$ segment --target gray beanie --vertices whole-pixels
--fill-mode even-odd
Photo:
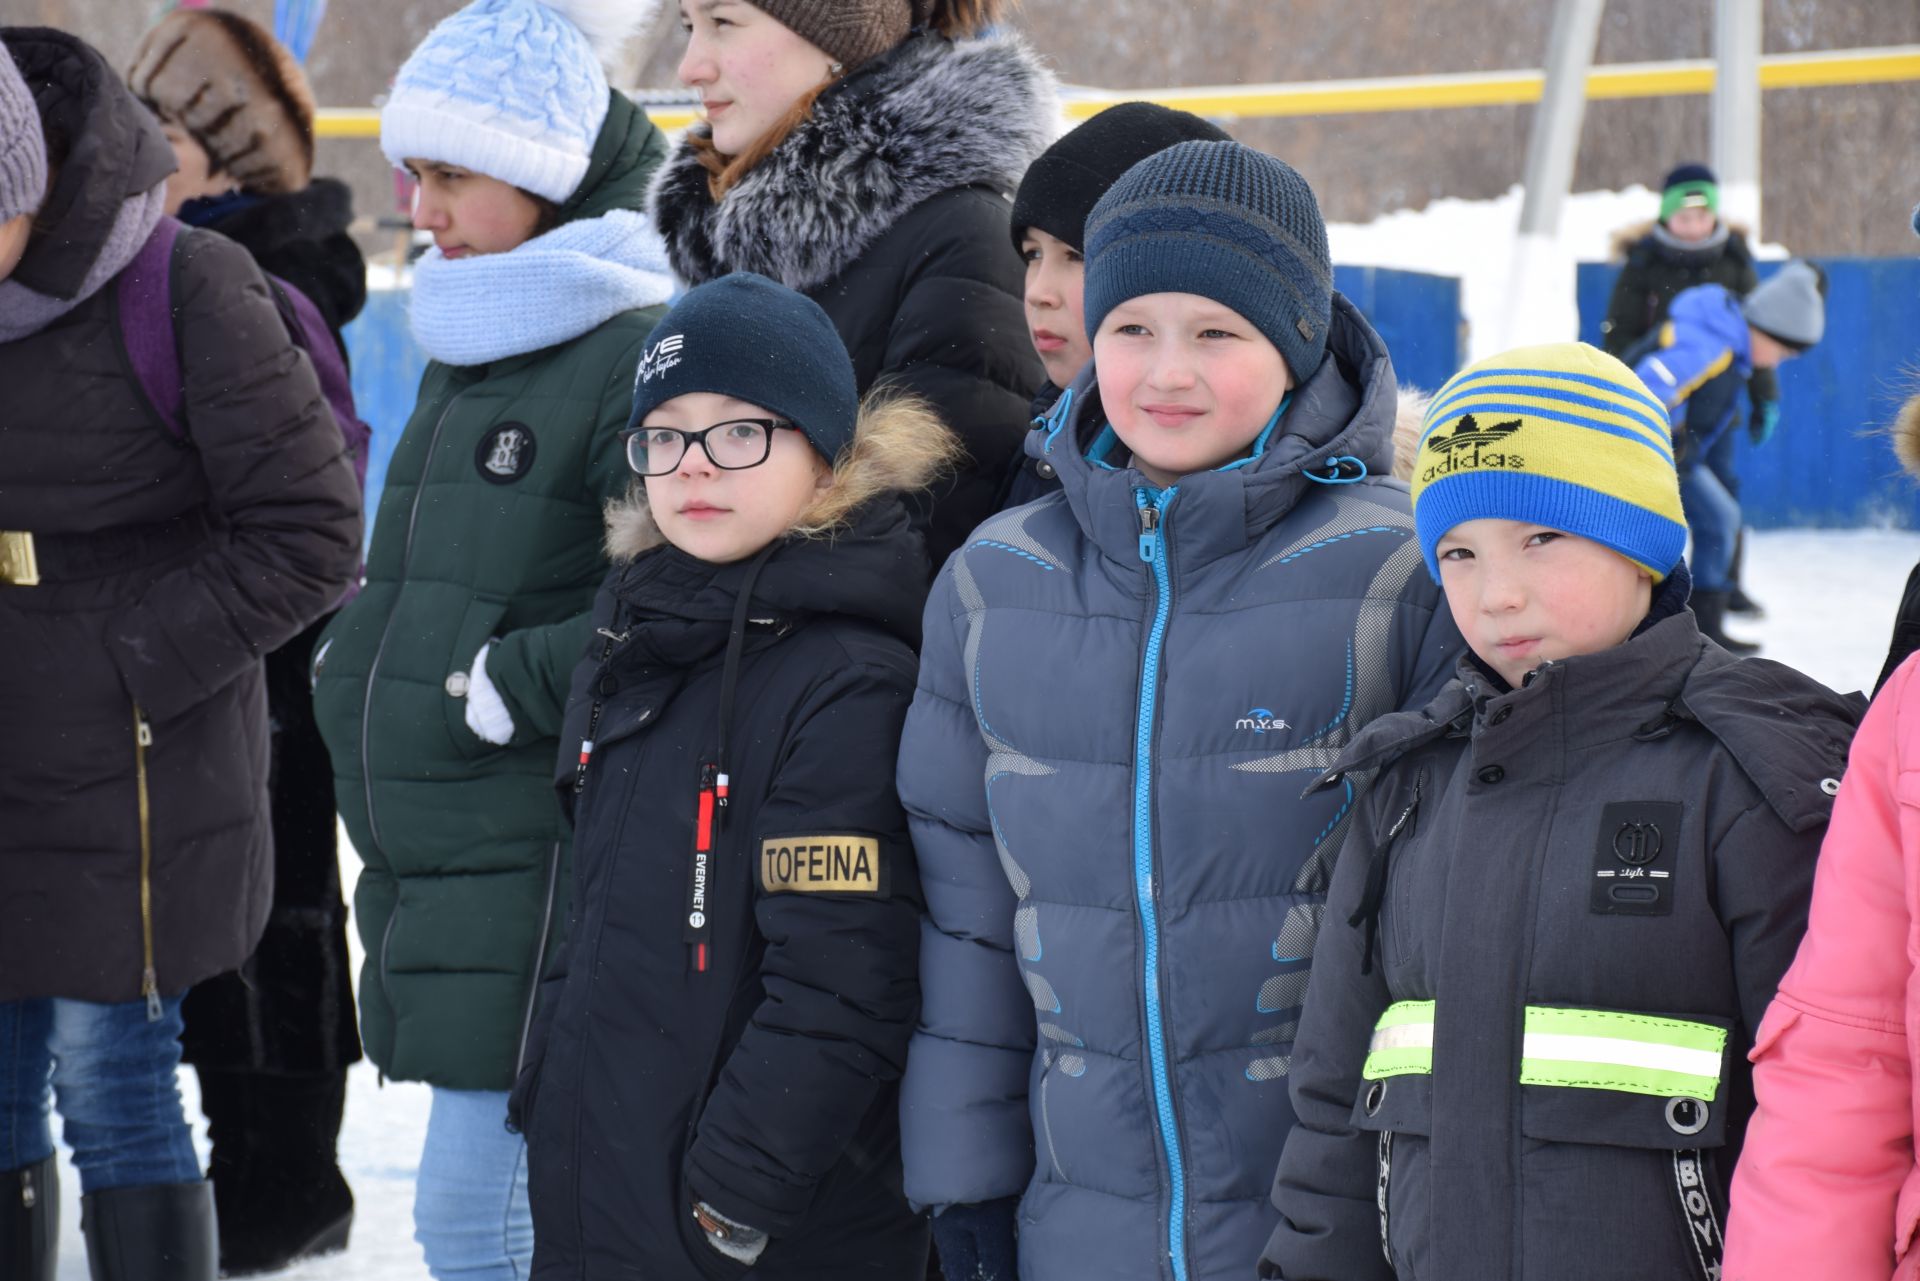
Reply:
[[[1747,323],[1795,350],[1804,350],[1818,343],[1824,332],[1826,278],[1818,267],[1804,260],[1791,260],[1746,296],[1742,309]]]
[[[47,164],[44,140],[37,104],[4,44],[0,44],[0,221],[8,221],[20,215],[37,212],[46,196]]]

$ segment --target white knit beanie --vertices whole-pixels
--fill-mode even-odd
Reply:
[[[444,162],[480,173],[557,203],[564,203],[580,184],[609,105],[609,85],[601,62],[651,19],[658,0],[475,0],[437,25],[402,66],[381,117],[381,148],[395,166],[410,158]]]

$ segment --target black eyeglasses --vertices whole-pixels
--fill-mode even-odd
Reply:
[[[726,470],[748,469],[763,464],[770,455],[772,434],[775,429],[798,430],[793,423],[772,419],[735,419],[713,425],[699,431],[684,431],[676,428],[643,426],[626,434],[626,456],[632,471],[642,476],[660,476],[672,473],[697,441],[715,467]]]

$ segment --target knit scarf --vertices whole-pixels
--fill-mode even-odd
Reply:
[[[477,365],[546,348],[582,336],[622,312],[668,302],[675,288],[662,239],[641,211],[615,210],[598,217],[566,223],[507,252],[447,260],[436,247],[427,251],[414,270],[410,322],[415,339],[431,358],[455,366]]]
[[[41,293],[11,279],[0,281],[0,342],[15,341],[38,333],[94,295],[125,268],[144,244],[163,213],[165,182],[144,193],[126,199],[97,257],[74,297],[63,299]]]

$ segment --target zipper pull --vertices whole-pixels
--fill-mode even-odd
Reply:
[[[156,971],[151,965],[143,970],[142,991],[145,998],[148,1023],[158,1023],[163,1017],[162,1003],[158,992]]]
[[[1150,564],[1154,562],[1157,554],[1158,532],[1160,521],[1160,508],[1149,500],[1145,490],[1136,490],[1136,499],[1141,519],[1142,531],[1139,537],[1139,553],[1142,561]]]
[[[142,747],[151,747],[154,741],[150,722],[141,717],[136,719],[136,731],[138,745]]]

